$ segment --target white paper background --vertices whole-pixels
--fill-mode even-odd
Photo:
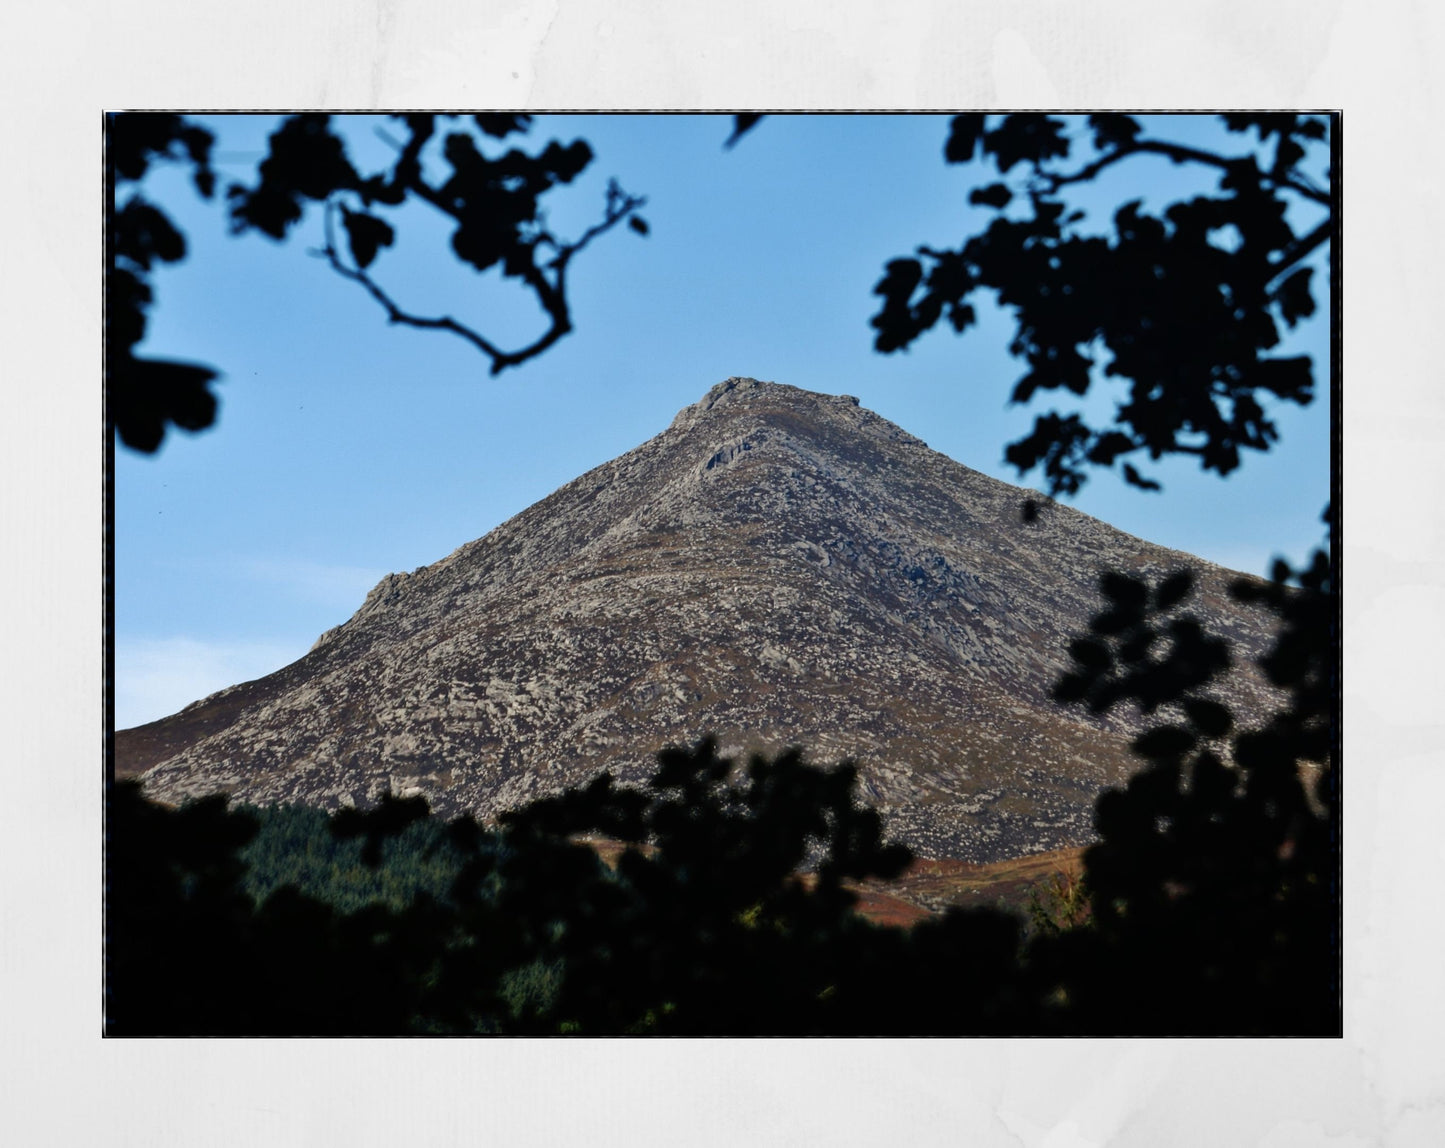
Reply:
[[[1422,0],[1002,2],[820,0],[561,4],[264,0],[223,6],[176,0],[104,5],[53,1],[0,16],[5,145],[0,171],[0,382],[7,442],[0,459],[6,549],[0,577],[8,793],[0,836],[0,1133],[14,1145],[686,1144],[1255,1145],[1266,1147],[1445,1144],[1445,1006],[1438,886],[1445,869],[1445,774],[1439,680],[1424,651],[1445,636],[1440,527],[1445,433],[1438,275],[1444,252],[1433,209],[1439,191],[1445,8]],[[1346,1033],[1342,1041],[913,1041],[561,1042],[101,1041],[100,1036],[101,469],[100,342],[102,109],[289,108],[526,108],[1303,108],[1344,110]]]

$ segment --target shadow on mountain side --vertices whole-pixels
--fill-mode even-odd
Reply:
[[[912,860],[907,849],[882,841],[879,815],[858,803],[853,766],[814,768],[795,750],[741,764],[719,756],[714,742],[664,751],[646,788],[620,787],[610,775],[503,816],[498,829],[432,817],[424,801],[385,799],[371,810],[229,809],[222,797],[171,809],[146,802],[134,783],[116,785],[109,803],[106,1032],[111,1035],[488,1033],[689,1035],[1336,1034],[1340,1031],[1338,805],[1332,762],[1337,635],[1329,560],[1321,553],[1311,568],[1236,588],[1277,613],[1283,625],[1264,668],[1291,700],[1265,725],[1242,732],[1209,688],[1230,662],[1229,649],[1186,612],[1192,578],[1180,573],[1154,586],[1113,574],[1103,580],[1108,607],[1073,648],[1077,670],[1059,684],[1059,695],[1101,710],[1130,701],[1161,721],[1134,743],[1147,765],[1125,789],[1106,792],[1095,811],[1100,841],[1084,855],[1088,911],[1036,912],[1036,927],[997,909],[950,910],[905,929],[874,925],[858,915],[854,882],[897,877]]]

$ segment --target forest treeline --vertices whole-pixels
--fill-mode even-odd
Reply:
[[[1034,924],[1004,909],[954,909],[905,929],[872,924],[857,913],[852,882],[898,876],[912,857],[883,838],[880,817],[857,801],[852,767],[817,768],[795,750],[740,765],[720,756],[713,741],[663,752],[646,788],[619,787],[609,776],[502,816],[497,827],[432,817],[424,800],[386,798],[370,810],[231,807],[219,796],[171,809],[146,801],[134,783],[112,788],[109,812],[106,1029],[111,1034],[999,1035],[1144,1034],[1332,1035],[1340,1032],[1338,793],[1334,756],[1335,601],[1326,551],[1309,567],[1234,588],[1280,616],[1278,639],[1262,666],[1289,701],[1265,723],[1242,731],[1209,686],[1231,666],[1230,648],[1187,611],[1193,579],[1184,571],[1153,585],[1112,573],[1101,581],[1106,606],[1072,648],[1075,665],[1057,696],[1098,710],[1133,703],[1158,721],[1134,743],[1142,765],[1127,787],[1105,792],[1096,806],[1097,843],[1084,854],[1085,912],[1074,906]],[[625,846],[610,865],[589,842],[601,837]]]

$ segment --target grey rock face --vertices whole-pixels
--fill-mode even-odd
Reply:
[[[1155,576],[1189,565],[1199,571],[1198,610],[1247,652],[1265,649],[1268,621],[1227,598],[1228,571],[1143,542],[1066,507],[1048,504],[1032,524],[1019,520],[1025,492],[958,465],[851,399],[732,377],[680,412],[662,435],[584,475],[439,563],[383,579],[349,621],[323,635],[306,657],[268,677],[225,690],[165,720],[117,734],[117,772],[143,775],[148,792],[167,802],[221,790],[255,803],[301,801],[328,808],[372,801],[385,792],[426,795],[440,812],[489,816],[608,769],[629,782],[646,778],[659,748],[716,733],[726,750],[769,750],[800,744],[814,761],[856,760],[864,798],[882,812],[891,834],[925,856],[987,861],[1088,841],[1094,797],[1138,764],[1126,749],[1136,725],[1128,713],[1099,719],[1050,701],[1050,687],[1069,662],[1066,645],[1101,607],[1096,580],[1104,568]],[[1263,681],[1246,668],[1222,692],[1248,712],[1266,701]]]

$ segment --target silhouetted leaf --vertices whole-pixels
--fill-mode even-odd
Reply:
[[[629,217],[628,224],[631,230],[642,236],[647,236],[649,232],[649,227],[645,220],[638,216],[634,216]]]
[[[1120,454],[1136,449],[1136,444],[1129,435],[1116,431],[1109,431],[1097,437],[1087,453],[1089,461],[1109,466]]]
[[[301,200],[323,201],[338,190],[358,189],[362,181],[346,156],[344,141],[330,130],[330,115],[308,114],[289,116],[269,138],[269,153],[259,166],[260,184],[252,190],[234,184],[228,191],[233,231],[254,227],[279,240],[302,215]]]
[[[1143,661],[1156,642],[1158,637],[1157,632],[1151,628],[1144,628],[1133,633],[1119,648],[1119,659],[1129,665],[1137,664]]]
[[[909,305],[912,295],[922,280],[922,264],[916,259],[895,259],[886,264],[884,277],[874,286],[873,293],[884,297],[883,309],[871,322],[878,331],[874,346],[880,351],[889,351],[908,344],[919,332],[919,324]]]
[[[1156,760],[1169,760],[1181,758],[1193,748],[1197,742],[1196,736],[1185,728],[1173,726],[1161,726],[1153,729],[1137,738],[1131,743],[1134,751],[1142,756]]]
[[[1283,134],[1293,130],[1297,117],[1294,113],[1223,113],[1221,117],[1227,129],[1233,132],[1243,132],[1254,129],[1262,142],[1274,134]]]
[[[540,164],[549,169],[553,178],[563,183],[570,182],[588,166],[593,158],[593,152],[586,140],[578,139],[564,146],[555,142],[549,143],[538,160]]]
[[[1118,607],[1096,615],[1091,621],[1090,625],[1093,632],[1104,635],[1114,635],[1119,634],[1138,624],[1142,617],[1142,610],[1137,607]]]
[[[275,240],[283,239],[290,226],[302,217],[302,208],[297,198],[265,183],[251,192],[236,183],[227,188],[227,197],[230,204],[231,232],[236,235],[253,226]]]
[[[115,214],[112,227],[113,252],[116,257],[132,262],[143,270],[150,270],[153,261],[174,262],[181,260],[186,254],[185,239],[162,212],[135,195]]]
[[[763,118],[763,114],[757,113],[741,113],[733,115],[734,125],[732,132],[724,144],[724,148],[731,148],[735,146],[742,136],[752,129]]]
[[[977,319],[976,311],[971,304],[955,304],[950,305],[947,310],[949,321],[956,333],[963,333],[967,328],[975,323]]]
[[[1280,139],[1276,149],[1276,157],[1274,169],[1277,173],[1282,174],[1304,159],[1306,154],[1304,147],[1295,139],[1285,136]]]
[[[1076,672],[1062,675],[1053,687],[1052,696],[1055,700],[1062,702],[1070,702],[1081,701],[1086,697],[1090,685],[1093,679],[1091,675]]]
[[[159,448],[168,424],[193,432],[208,428],[215,420],[217,401],[207,385],[219,376],[215,370],[201,365],[135,358],[126,353],[107,359],[107,383],[112,393],[113,415],[117,433],[127,447],[149,454]]]
[[[1258,602],[1266,599],[1270,593],[1270,589],[1268,585],[1261,583],[1252,578],[1243,578],[1234,580],[1230,585],[1230,594],[1235,600],[1248,603]]]
[[[1142,607],[1148,599],[1147,585],[1141,580],[1115,571],[1107,571],[1100,576],[1100,590],[1105,597],[1119,606]]]
[[[1107,646],[1096,638],[1074,638],[1069,645],[1070,653],[1074,660],[1087,669],[1097,671],[1107,669],[1112,666],[1112,657]]]
[[[1010,201],[1012,197],[1012,192],[1004,183],[995,183],[983,188],[972,190],[969,194],[969,203],[988,206],[998,209],[1004,208]]]
[[[1132,464],[1126,462],[1122,466],[1124,477],[1128,483],[1140,489],[1152,491],[1158,491],[1162,489],[1161,484],[1154,480],[1143,477]]]
[[[531,115],[510,113],[485,113],[475,115],[474,120],[485,134],[494,138],[501,139],[514,132],[525,132],[529,129],[532,119]]]
[[[981,114],[970,114],[955,115],[950,123],[949,134],[944,148],[945,160],[949,163],[969,163],[974,157],[985,127],[985,116]]]
[[[1301,319],[1307,318],[1315,313],[1316,307],[1310,287],[1313,269],[1308,267],[1302,267],[1289,275],[1281,282],[1274,295],[1279,304],[1282,316],[1287,324],[1293,328]]]
[[[1139,123],[1128,115],[1115,113],[1089,115],[1088,122],[1093,131],[1096,146],[1102,150],[1115,148],[1131,144],[1141,129]]]
[[[1069,142],[1063,132],[1064,123],[1049,116],[1035,113],[1016,113],[1004,117],[1000,126],[984,135],[984,149],[994,155],[1001,171],[1007,172],[1018,162],[1029,162],[1037,165],[1050,158],[1065,157],[1069,154]]]
[[[391,246],[395,237],[393,229],[384,221],[377,217],[363,213],[350,211],[343,206],[341,210],[343,222],[348,234],[350,249],[358,266],[365,269],[373,262],[380,246]]]
[[[1233,717],[1229,708],[1218,702],[1205,699],[1186,698],[1181,703],[1187,715],[1194,726],[1200,733],[1208,737],[1221,737],[1233,727]]]
[[[146,323],[145,311],[152,301],[152,293],[148,284],[135,269],[113,266],[106,273],[105,292],[106,347],[108,359],[127,351],[144,337]]]
[[[1156,589],[1154,593],[1155,608],[1159,610],[1169,609],[1186,599],[1192,591],[1194,583],[1194,573],[1190,570],[1184,569],[1175,572],[1167,577]]]

